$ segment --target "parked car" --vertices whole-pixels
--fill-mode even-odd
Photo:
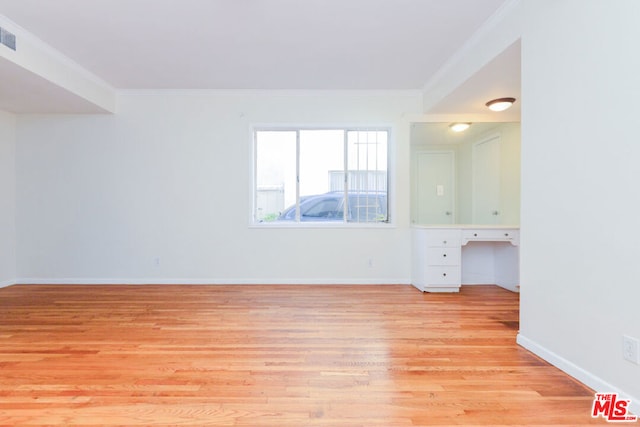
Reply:
[[[302,196],[300,199],[300,222],[319,221],[344,221],[344,192],[340,191],[335,191],[317,195]],[[352,222],[379,222],[387,220],[387,197],[386,193],[373,192],[349,192],[348,199],[347,221]],[[281,213],[277,219],[279,221],[296,221],[296,206],[294,205],[289,207]]]

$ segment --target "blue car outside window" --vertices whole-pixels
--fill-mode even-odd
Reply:
[[[323,194],[301,197],[300,208],[300,222],[317,221],[344,221],[343,192],[331,192]],[[348,221],[359,222],[377,222],[386,220],[387,207],[386,194],[376,193],[367,193],[365,194],[357,193],[349,195],[349,208],[347,218]],[[296,206],[294,205],[285,210],[277,219],[280,221],[295,221],[296,217]]]

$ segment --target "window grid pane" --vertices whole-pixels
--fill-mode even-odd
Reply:
[[[347,139],[349,158],[348,177],[350,220],[356,222],[376,222],[387,221],[387,178],[388,174],[387,167],[387,131],[349,131]]]
[[[257,222],[265,222],[276,221],[278,217],[283,211],[285,206],[289,206],[296,203],[296,131],[261,131],[256,133],[255,141],[256,147],[256,171],[255,208],[254,217]]]

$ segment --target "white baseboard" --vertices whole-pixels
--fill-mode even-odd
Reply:
[[[618,393],[622,399],[631,399],[630,411],[634,414],[640,414],[640,398],[635,397],[630,395],[624,391],[593,374],[576,365],[570,361],[560,356],[519,333],[517,336],[517,343],[538,356],[599,393],[605,393],[609,392]]]
[[[503,284],[499,284],[497,285],[505,289],[513,292],[518,293],[520,292],[520,285]]]
[[[289,285],[395,285],[399,284],[406,285],[410,285],[410,280],[406,279],[391,280],[385,279],[346,279],[342,280],[333,278],[329,279],[233,279],[207,278],[137,278],[133,279],[117,278],[59,278],[55,279],[39,278],[20,278],[13,284],[41,284],[45,285],[49,284],[92,285],[143,285],[147,284],[172,285],[180,284],[191,285],[272,285],[280,284]]]
[[[0,288],[6,287],[17,284],[17,281],[15,280],[7,280],[5,281],[0,281]]]

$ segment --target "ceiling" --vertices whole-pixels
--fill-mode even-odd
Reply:
[[[506,0],[90,0],[0,0],[0,14],[66,56],[115,89],[147,89],[354,90],[421,90],[447,61],[503,4]],[[478,74],[446,100],[434,107],[434,112],[470,111],[469,99],[487,95],[473,94],[474,90],[492,88],[503,96],[519,96],[519,48],[503,59],[510,67]],[[48,98],[56,99],[63,92],[34,81],[34,76],[7,66],[0,67],[0,108],[22,112],[42,108]],[[21,92],[22,86],[32,94],[21,99],[14,92]],[[31,101],[34,89],[44,101]],[[504,78],[506,70],[513,74],[517,70],[517,77]],[[517,90],[517,94],[502,91]]]

